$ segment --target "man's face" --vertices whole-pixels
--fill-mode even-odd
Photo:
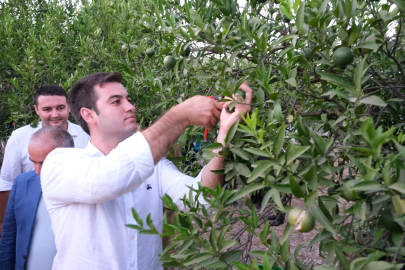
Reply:
[[[28,148],[29,156],[30,160],[33,162],[35,171],[37,175],[40,175],[43,163],[46,157],[49,153],[55,149],[55,146],[51,143],[46,142],[42,143],[30,144]]]
[[[40,117],[44,127],[48,126],[53,127],[64,128],[62,129],[67,130],[67,122],[69,115],[70,110],[68,106],[66,98],[63,96],[42,96],[42,95],[38,97],[38,106],[34,106],[36,112]]]
[[[115,82],[105,83],[102,87],[98,86],[93,87],[98,95],[97,106],[99,113],[96,117],[97,119],[97,130],[108,136],[113,136],[119,140],[123,140],[131,135],[135,132],[137,127],[135,113],[135,107],[130,103],[131,99],[128,93],[125,89],[122,84]]]

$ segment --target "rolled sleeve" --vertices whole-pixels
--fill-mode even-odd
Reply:
[[[135,189],[149,177],[154,173],[154,163],[152,154],[149,145],[141,133],[138,133],[125,140],[106,156],[94,156],[85,151],[89,148],[84,149],[60,148],[55,150],[49,154],[44,163],[41,173],[41,182],[45,201],[48,209],[61,206],[72,203],[102,203],[119,197]]]
[[[1,167],[0,182],[0,191],[10,191],[13,185],[14,180],[18,175],[22,173],[22,169],[21,150],[15,135],[13,132],[6,145],[4,157],[3,162]]]

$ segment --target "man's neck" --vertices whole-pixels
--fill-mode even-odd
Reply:
[[[100,136],[92,135],[91,133],[91,138],[90,142],[101,152],[105,155],[108,155],[111,151],[117,147],[119,143],[123,141],[123,140],[115,138],[105,138],[104,136]]]

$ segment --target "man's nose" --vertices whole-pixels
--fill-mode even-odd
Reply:
[[[136,106],[132,105],[128,100],[127,102],[126,106],[127,104],[126,110],[129,111],[135,112],[135,107]]]
[[[41,175],[40,174],[42,168],[42,164],[34,164],[34,169],[37,175]]]
[[[52,111],[52,117],[58,117],[59,115],[57,110],[55,109],[53,110]]]

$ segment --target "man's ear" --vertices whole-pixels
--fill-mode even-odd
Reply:
[[[96,114],[94,110],[86,108],[81,108],[80,112],[83,119],[89,124],[95,124],[97,122],[96,119]]]
[[[37,114],[38,115],[39,115],[38,111],[39,111],[38,107],[35,105],[34,104],[34,108]]]

